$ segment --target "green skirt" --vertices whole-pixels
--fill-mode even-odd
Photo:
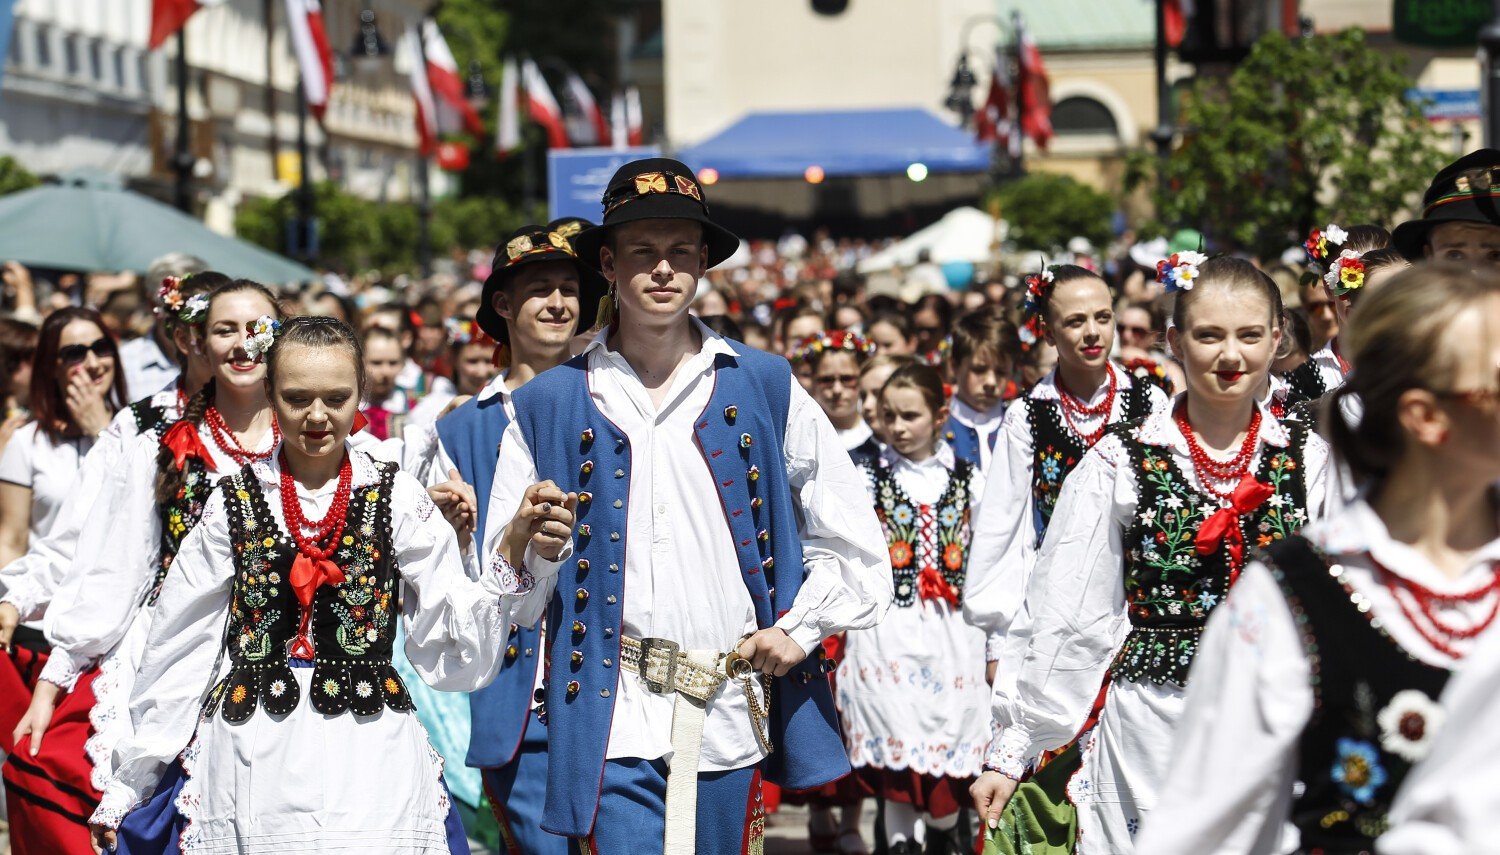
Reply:
[[[1066,798],[1066,788],[1071,777],[1081,766],[1081,750],[1075,743],[1047,764],[1029,780],[1020,785],[1001,816],[998,828],[988,831],[982,855],[1070,855],[1074,852],[1077,833],[1077,816],[1075,808]]]

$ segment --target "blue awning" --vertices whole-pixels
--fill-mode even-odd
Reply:
[[[966,131],[950,126],[923,108],[842,111],[751,113],[712,138],[677,152],[678,158],[697,171],[708,167],[717,170],[720,178],[801,178],[809,166],[819,166],[827,177],[903,174],[912,163],[923,163],[930,172],[986,172],[990,166],[990,146],[975,141]]]

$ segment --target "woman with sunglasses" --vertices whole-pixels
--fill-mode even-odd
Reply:
[[[1082,267],[1060,264],[1028,278],[1021,332],[1022,348],[1032,353],[1048,343],[1055,345],[1057,365],[1020,401],[1008,408],[987,477],[988,489],[977,509],[963,609],[966,620],[986,632],[988,669],[997,710],[1014,696],[1016,678],[1029,635],[1025,598],[1040,547],[1066,479],[1092,446],[1116,423],[1140,419],[1167,407],[1167,398],[1158,386],[1139,380],[1109,360],[1116,330],[1111,294],[1103,279]],[[1023,844],[1068,835],[1074,819],[1062,787],[1078,762],[1076,749],[1063,752],[1023,786],[1003,819],[1002,851],[1025,851]]]
[[[1165,314],[1157,303],[1149,301],[1128,301],[1118,310],[1117,325],[1118,357],[1126,369],[1134,376],[1159,387],[1168,395],[1185,386],[1180,366],[1161,349],[1166,329]]]
[[[208,382],[185,402],[179,420],[158,422],[131,441],[102,490],[80,535],[73,564],[47,613],[47,635],[55,647],[38,681],[29,709],[11,734],[16,747],[3,768],[6,787],[36,793],[63,810],[46,812],[27,824],[31,837],[12,840],[17,855],[46,852],[85,852],[89,837],[86,821],[113,769],[111,754],[116,743],[132,731],[127,705],[158,595],[182,541],[196,524],[214,483],[251,462],[268,458],[280,437],[265,394],[265,367],[247,351],[248,326],[280,311],[268,290],[248,280],[235,280],[213,289],[189,339],[206,355],[210,370]]]
[[[843,445],[857,464],[873,460],[880,450],[871,429],[861,414],[859,385],[861,368],[875,351],[874,344],[855,334],[840,330],[831,330],[806,339],[792,355],[792,363],[807,370],[812,378],[812,395],[836,429]]]
[[[1137,839],[1137,851],[1153,853],[1369,852],[1418,852],[1490,852],[1490,846],[1435,845],[1434,830],[1402,842],[1382,838],[1394,797],[1440,737],[1444,718],[1437,703],[1452,673],[1462,668],[1500,605],[1500,507],[1494,485],[1500,478],[1500,278],[1459,268],[1425,267],[1404,272],[1361,301],[1343,340],[1355,368],[1328,410],[1333,448],[1361,485],[1359,497],[1332,516],[1269,548],[1247,568],[1225,607],[1211,617],[1203,634],[1162,797]],[[1341,404],[1357,395],[1363,410],[1356,423]]]

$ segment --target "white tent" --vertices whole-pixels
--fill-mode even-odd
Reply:
[[[918,254],[924,249],[928,251],[933,262],[940,265],[950,262],[967,262],[978,264],[990,261],[994,253],[993,246],[1003,239],[1008,229],[1004,220],[998,221],[983,211],[972,207],[960,207],[944,215],[940,220],[860,262],[857,269],[862,273],[883,271],[898,267],[910,267],[917,263]]]

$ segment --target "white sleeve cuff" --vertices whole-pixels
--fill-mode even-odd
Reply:
[[[1021,780],[1025,775],[1030,765],[1028,755],[1029,747],[1028,740],[1014,728],[1006,728],[993,743],[985,762],[985,767],[997,771],[1014,780]]]
[[[823,639],[822,631],[815,623],[811,624],[795,620],[792,613],[791,612],[773,625],[781,629],[804,650],[805,654],[812,655],[815,650],[821,646]]]
[[[69,653],[60,647],[52,647],[46,663],[40,673],[38,679],[47,681],[67,692],[73,691],[79,676],[89,663],[75,661]]]

